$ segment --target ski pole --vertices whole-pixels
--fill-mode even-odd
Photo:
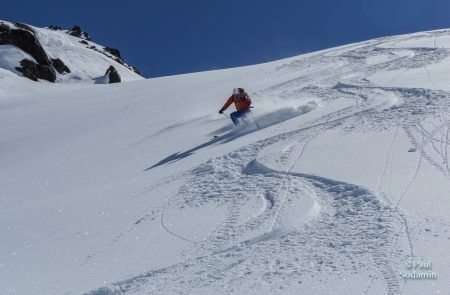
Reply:
[[[230,118],[230,116],[224,113],[221,114],[225,116],[229,118]]]
[[[251,113],[251,114],[259,130],[260,129],[261,129],[257,121],[252,112]]]

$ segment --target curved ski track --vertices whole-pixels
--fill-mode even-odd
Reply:
[[[442,91],[416,88],[378,87],[366,79],[354,79],[354,84],[345,84],[335,80],[335,69],[327,69],[330,62],[339,63],[343,76],[360,71],[366,77],[380,69],[388,70],[424,68],[434,89],[434,84],[426,65],[441,61],[449,55],[449,50],[437,47],[434,39],[435,48],[381,48],[382,41],[343,49],[306,59],[300,59],[278,67],[276,71],[312,66],[321,69],[259,92],[280,97],[319,96],[325,101],[340,97],[356,100],[355,105],[320,117],[301,129],[276,135],[244,147],[220,157],[212,159],[193,170],[193,174],[180,189],[175,197],[169,200],[171,206],[192,207],[213,203],[226,209],[226,217],[203,241],[197,242],[165,229],[168,233],[193,244],[194,250],[179,263],[160,269],[152,270],[93,291],[88,294],[129,294],[136,293],[161,294],[194,294],[211,287],[219,293],[234,293],[236,287],[252,290],[263,286],[277,293],[281,288],[300,285],[303,279],[327,274],[339,277],[366,272],[370,278],[367,288],[360,291],[365,295],[376,280],[385,284],[385,294],[400,294],[401,286],[395,266],[401,265],[396,259],[413,254],[412,239],[405,214],[398,207],[416,178],[423,158],[448,177],[448,121],[429,133],[421,132],[422,141],[419,145],[409,126],[418,126],[424,119],[438,115],[444,119],[450,107],[448,94]],[[351,130],[358,128],[382,128],[399,125],[388,153],[377,194],[357,185],[291,171],[310,141],[327,129],[340,128]],[[392,147],[399,131],[403,130],[420,153],[417,169],[398,201],[394,201],[380,191],[392,162]],[[282,214],[286,206],[302,195],[308,195],[319,204],[320,210],[301,225],[293,223]],[[259,160],[258,154],[276,143],[295,143],[281,151],[280,159],[283,169],[269,167]],[[364,58],[382,53],[392,54],[403,50],[411,51],[412,55],[369,66],[365,62]],[[261,211],[247,219],[242,218],[241,207],[255,198],[264,201]],[[402,99],[401,106],[378,104],[374,100],[381,93],[390,94]],[[425,150],[426,143],[430,143],[443,159],[443,165],[439,165]],[[410,249],[406,251],[397,244],[400,233],[404,229]],[[447,129],[439,141],[440,149],[435,146],[434,133],[441,132],[444,125]],[[310,86],[319,79],[325,85],[335,85],[330,87]],[[163,207],[161,211],[161,225],[163,228]]]
[[[184,261],[166,268],[148,272],[121,282],[114,283],[109,289],[103,288],[92,292],[111,294],[138,293],[141,288],[150,293],[162,290],[166,293],[194,293],[198,289],[213,285],[215,289],[232,292],[233,286],[238,286],[249,280],[259,284],[267,284],[276,291],[280,284],[297,284],[302,277],[318,273],[336,274],[349,272],[355,274],[362,270],[368,271],[386,282],[386,294],[395,294],[400,286],[391,263],[386,256],[392,246],[392,230],[399,227],[397,213],[394,208],[366,189],[355,185],[315,176],[290,171],[301,156],[306,144],[323,130],[340,126],[344,120],[362,112],[367,112],[372,108],[350,107],[322,117],[309,127],[275,136],[250,145],[218,158],[211,160],[194,170],[195,175],[181,188],[174,202],[180,206],[199,206],[211,202],[227,208],[228,215],[205,240],[195,244],[197,250]],[[310,194],[320,205],[321,209],[318,215],[302,226],[290,226],[289,221],[281,223],[283,205],[301,194]],[[276,171],[259,162],[257,158],[260,151],[280,141],[295,141],[298,145],[285,153],[299,152],[294,163],[285,161],[286,169]],[[240,209],[244,203],[261,194],[272,200],[273,206],[266,206],[264,211],[243,223],[239,223]],[[373,261],[372,266],[362,265],[361,261]],[[251,239],[242,238],[253,233],[259,233]],[[298,257],[292,262],[289,257]],[[285,160],[290,157],[284,155]]]

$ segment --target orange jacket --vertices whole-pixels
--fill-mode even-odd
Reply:
[[[249,109],[251,104],[251,100],[250,96],[246,93],[244,93],[244,94],[236,96],[237,97],[233,96],[233,95],[228,98],[227,102],[223,105],[222,110],[223,111],[225,110],[234,102],[237,111],[243,111]]]

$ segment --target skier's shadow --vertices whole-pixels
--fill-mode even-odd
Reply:
[[[199,150],[212,145],[219,143],[223,144],[231,141],[245,134],[255,131],[254,129],[249,130],[249,129],[242,130],[234,129],[217,138],[208,141],[195,147],[183,152],[177,152],[172,154],[161,160],[157,163],[146,169],[143,171],[147,171],[162,165],[172,163],[180,160],[190,156]],[[215,132],[219,131],[230,130],[229,126],[218,130]]]

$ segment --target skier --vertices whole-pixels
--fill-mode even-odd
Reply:
[[[223,114],[224,111],[234,102],[237,111],[230,114],[230,117],[236,127],[239,124],[240,118],[244,118],[250,112],[251,100],[250,96],[247,94],[243,88],[234,88],[233,91],[232,96],[229,97],[227,101],[219,111],[219,114]]]

